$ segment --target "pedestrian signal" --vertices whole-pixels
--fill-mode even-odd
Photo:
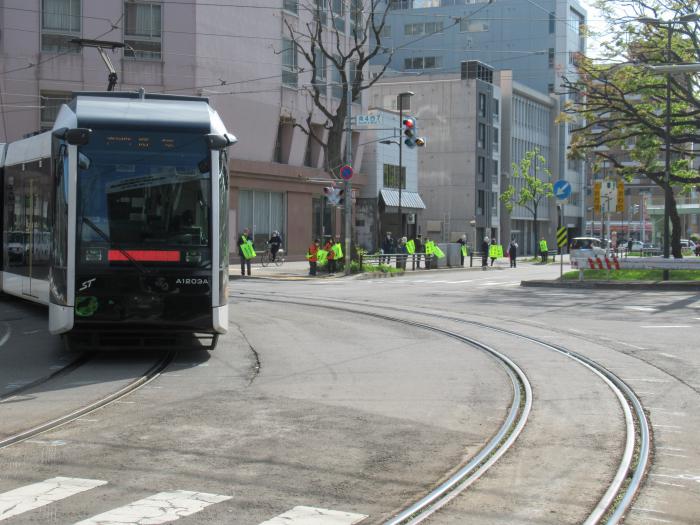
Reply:
[[[344,194],[344,190],[333,186],[329,187],[324,187],[323,190],[324,194],[327,198],[329,204],[334,205],[338,205],[340,202]]]

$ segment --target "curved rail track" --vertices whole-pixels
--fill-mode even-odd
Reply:
[[[613,479],[602,497],[583,523],[587,525],[601,524],[612,525],[620,523],[640,488],[649,463],[651,438],[648,421],[640,400],[629,386],[621,379],[602,365],[576,352],[540,339],[484,323],[436,313],[396,307],[392,305],[392,311],[402,312],[474,326],[524,340],[567,357],[594,373],[613,391],[619,401],[625,420],[626,436],[623,454]],[[506,366],[514,383],[514,399],[507,418],[500,430],[478,454],[445,482],[421,499],[397,514],[383,525],[418,524],[446,504],[480,477],[507,451],[523,429],[531,408],[532,392],[529,383],[519,367],[506,356],[476,340],[439,327],[395,317],[367,310],[385,308],[387,305],[370,305],[363,303],[336,299],[334,305],[323,304],[323,308],[353,313],[414,326],[440,333],[487,352]],[[247,293],[240,294],[241,298],[257,301],[291,304],[319,308],[317,303],[303,302],[314,298],[303,298],[275,293]],[[524,396],[524,403],[519,403],[520,391]],[[362,312],[349,306],[362,307]],[[516,389],[515,378],[520,385]],[[348,307],[338,306],[340,302]]]
[[[177,352],[171,351],[162,356],[158,361],[139,377],[133,380],[119,390],[103,397],[87,405],[23,431],[19,432],[0,440],[0,449],[8,447],[64,425],[120,399],[128,395],[157,378],[174,358]],[[25,391],[43,384],[80,366],[89,360],[89,355],[84,355],[51,375],[24,386],[7,396],[17,395],[18,391]]]

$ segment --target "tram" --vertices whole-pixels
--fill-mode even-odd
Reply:
[[[0,147],[3,248],[1,267],[3,292],[49,306],[49,332],[62,335],[74,343],[106,348],[120,343],[158,346],[172,335],[185,333],[209,339],[211,348],[228,326],[227,288],[228,282],[228,171],[227,148],[236,142],[206,98],[152,94],[140,92],[77,92],[70,103],[62,106],[52,130]]]

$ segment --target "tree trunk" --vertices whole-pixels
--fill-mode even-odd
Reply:
[[[534,221],[533,228],[534,240],[533,247],[535,258],[539,253],[539,232],[538,215],[537,206],[535,206],[533,213]]]
[[[671,224],[671,254],[673,258],[682,258],[680,241],[682,233],[681,228],[681,221],[678,213],[675,196],[671,190],[670,200],[669,216]]]

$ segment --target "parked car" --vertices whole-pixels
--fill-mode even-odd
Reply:
[[[606,252],[603,243],[600,239],[593,237],[576,237],[571,240],[570,249],[570,257],[573,265],[575,265],[574,261],[578,259],[585,259],[598,257],[603,257]]]
[[[681,239],[680,244],[681,242],[681,248],[684,249],[688,249],[692,251],[695,251],[696,247],[696,243],[694,241],[686,239]]]

